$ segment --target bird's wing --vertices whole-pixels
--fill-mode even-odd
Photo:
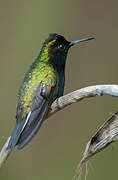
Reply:
[[[37,92],[33,103],[31,107],[31,111],[28,113],[26,118],[22,119],[22,120],[17,122],[16,126],[10,140],[8,147],[8,149],[12,149],[14,146],[18,144],[18,149],[21,149],[28,144],[31,139],[32,139],[39,129],[43,121],[50,109],[50,107],[53,101],[55,100],[56,96],[56,90],[57,90],[56,86],[54,87],[52,87],[41,82],[38,88],[37,87]]]

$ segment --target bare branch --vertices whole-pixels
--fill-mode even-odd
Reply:
[[[62,109],[71,104],[82,100],[83,99],[91,97],[106,95],[108,95],[118,97],[118,85],[98,85],[94,86],[91,86],[80,89],[63,96],[58,99],[52,104],[50,113],[49,114],[47,117],[47,118],[52,115],[58,111],[62,110]],[[8,150],[7,148],[10,137],[9,137],[5,144],[4,145],[0,153],[0,168],[1,168],[9,155],[10,155],[11,151],[12,150]]]
[[[7,149],[10,138],[11,137],[9,137],[3,147],[0,153],[0,169],[5,162],[10,154],[12,150],[9,150]]]
[[[60,110],[61,110],[67,106],[71,104],[82,100],[83,99],[91,97],[106,95],[115,96],[113,97],[118,97],[118,85],[97,85],[95,86],[89,86],[72,92],[68,94],[63,96],[58,99],[52,104],[51,109],[52,109],[48,116],[48,117]]]

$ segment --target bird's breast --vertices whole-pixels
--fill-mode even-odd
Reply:
[[[63,96],[65,83],[65,72],[63,71],[59,73],[59,77],[58,90],[58,97]]]

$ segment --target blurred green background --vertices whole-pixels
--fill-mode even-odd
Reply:
[[[85,0],[59,0],[51,0],[47,1],[41,0],[19,0],[0,0],[0,108],[0,148],[11,133],[15,124],[15,115],[18,89],[24,74],[28,67],[36,56],[38,55],[42,43],[49,33],[54,32],[64,35],[69,40],[74,40],[90,36],[94,36],[96,39],[92,41],[76,46],[69,51],[66,69],[66,79],[65,94],[72,91],[89,85],[104,84],[117,84],[118,82],[118,23],[118,1],[116,0],[109,1],[105,0],[102,1],[94,0],[89,1]],[[50,117],[43,125],[38,134],[26,148],[19,152],[15,149],[0,172],[0,180],[23,180],[71,180],[74,174],[76,166],[80,160],[86,144],[92,135],[101,124],[114,112],[118,109],[118,98],[106,96],[88,99],[72,105]],[[109,180],[118,178],[117,166],[118,156],[118,143],[116,143],[111,145],[106,149],[91,159],[88,165],[88,180],[94,180],[105,179]],[[84,174],[81,178],[84,179]]]

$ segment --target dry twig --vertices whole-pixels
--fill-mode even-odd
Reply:
[[[77,90],[73,92],[63,96],[58,99],[52,104],[51,109],[52,109],[47,117],[47,118],[52,115],[58,111],[62,110],[62,109],[71,104],[79,101],[86,98],[92,97],[105,95],[109,95],[113,96],[118,97],[118,85],[98,85],[94,86],[91,86]],[[1,168],[9,155],[10,155],[11,151],[12,150],[8,150],[7,148],[10,137],[9,137],[5,144],[4,145],[0,153],[0,168]]]
[[[118,111],[112,115],[99,129],[96,133],[96,134],[92,136],[92,137],[89,141],[86,146],[85,151],[83,155],[82,159],[79,164],[77,168],[76,174],[75,176],[77,180],[79,180],[81,176],[83,168],[89,159],[91,157],[102,150],[107,147],[113,142],[118,141]]]

